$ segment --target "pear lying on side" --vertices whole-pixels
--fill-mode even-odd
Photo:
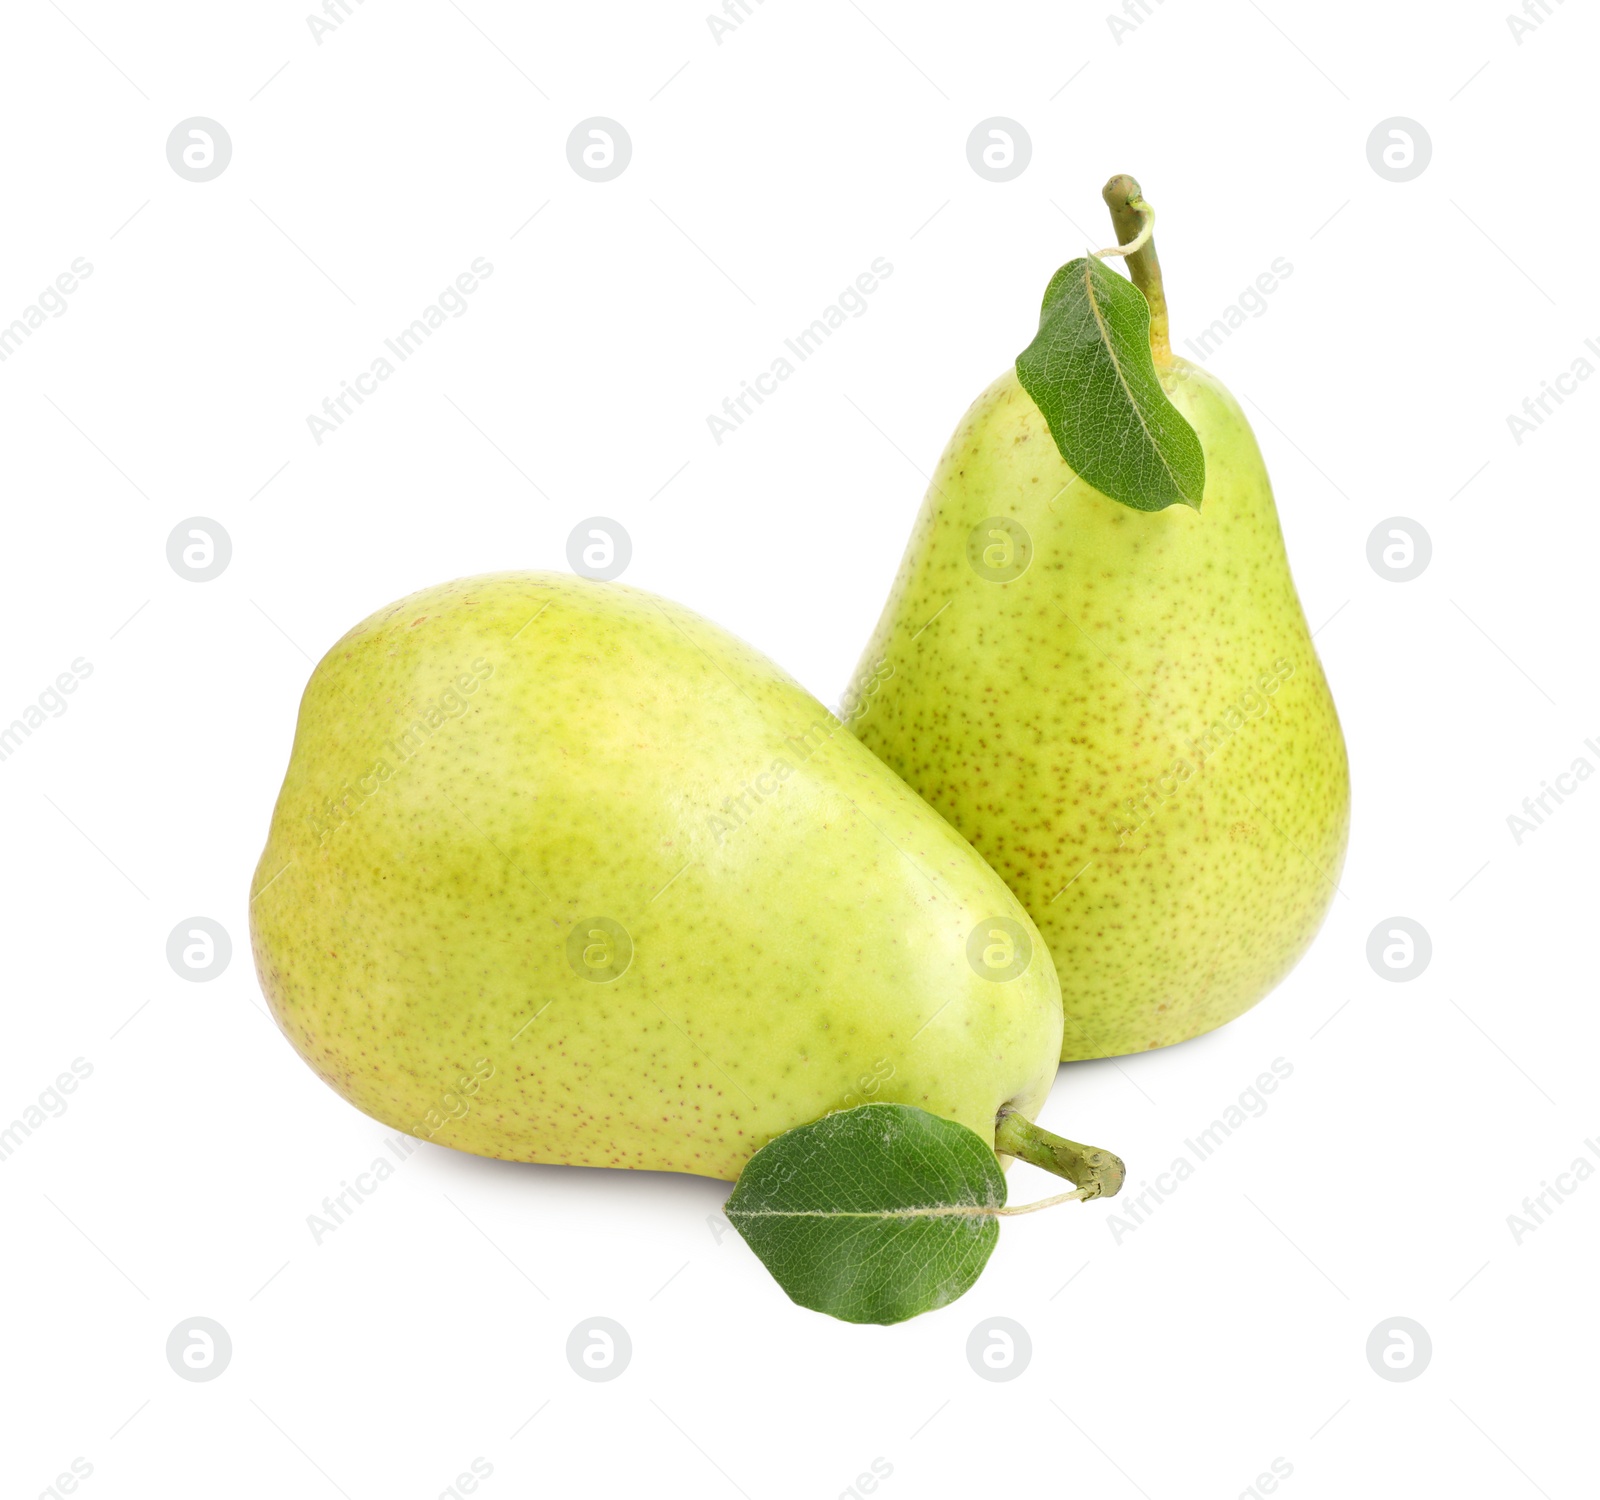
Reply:
[[[853,732],[972,841],[1020,898],[1046,937],[1063,984],[1066,1059],[1112,1056],[1174,1043],[1219,1026],[1259,1001],[1301,957],[1324,918],[1344,858],[1349,820],[1349,776],[1339,721],[1293,584],[1266,468],[1243,411],[1215,376],[1171,353],[1158,267],[1146,234],[1127,264],[1149,303],[1149,355],[1161,393],[1143,402],[1153,421],[1176,407],[1203,449],[1203,500],[1137,510],[1097,489],[1065,460],[1046,417],[1013,368],[993,383],[967,412],[938,465],[878,627],[857,670]],[[1050,350],[1062,372],[1101,336],[1099,293],[1090,285],[1082,325]],[[1147,210],[1131,178],[1118,178],[1105,190],[1124,243],[1133,240]],[[1098,263],[1075,262],[1052,281],[1045,311],[1065,275],[1110,277],[1128,298],[1133,291]],[[1147,433],[1103,434],[1109,469]],[[1089,432],[1100,410],[1073,409],[1069,384],[1063,422]],[[1109,359],[1106,376],[1137,378]]]
[[[993,1144],[1001,1110],[1033,1116],[1054,1080],[1062,1026],[1058,983],[1043,943],[1022,908],[968,844],[792,680],[739,640],[672,603],[623,586],[536,572],[459,580],[407,597],[356,626],[319,663],[304,694],[291,760],[251,892],[252,938],[260,980],[280,1027],[324,1081],[377,1120],[463,1150],[512,1160],[674,1170],[733,1180],[757,1148],[789,1129],[868,1100],[914,1105],[967,1126]]]

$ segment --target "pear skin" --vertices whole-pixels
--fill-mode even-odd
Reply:
[[[1019,897],[1047,939],[1060,977],[1065,1010],[1064,1059],[1115,1056],[1179,1042],[1224,1024],[1266,996],[1308,948],[1335,892],[1349,834],[1349,774],[1339,720],[1292,580],[1270,484],[1254,436],[1237,402],[1208,371],[1170,355],[1158,368],[1164,391],[1201,438],[1207,471],[1202,505],[1143,512],[1113,501],[1078,478],[1059,453],[1043,415],[1009,370],[972,405],[941,458],[856,684],[876,681],[851,730],[975,845]]]
[[[386,1124],[464,1151],[522,1161],[673,1170],[732,1180],[755,1149],[789,1129],[868,1100],[910,1104],[963,1123],[993,1144],[1002,1109],[1035,1115],[1054,1081],[1062,1027],[1058,984],[1044,944],[1019,904],[970,846],[791,679],[740,640],[672,603],[624,586],[553,574],[511,573],[448,582],[380,610],[340,640],[315,669],[304,695],[289,765],[251,892],[252,940],[260,981],[280,1027],[314,1070],[349,1101]],[[1017,950],[985,974],[967,955],[1008,941]]]

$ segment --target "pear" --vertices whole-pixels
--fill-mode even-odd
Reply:
[[[1012,368],[986,389],[963,417],[934,474],[884,611],[858,668],[853,732],[967,837],[1020,897],[1049,944],[1063,988],[1065,1059],[1111,1056],[1173,1044],[1225,1024],[1268,994],[1307,949],[1334,894],[1347,843],[1350,783],[1339,721],[1295,588],[1264,463],[1242,408],[1209,371],[1171,354],[1158,264],[1146,233],[1127,264],[1150,304],[1150,350],[1162,391],[1198,437],[1205,461],[1202,503],[1137,510],[1095,489],[1064,460],[1045,417]],[[1147,207],[1130,177],[1106,186],[1121,241],[1133,241]]]
[[[918,1106],[1027,1152],[1016,1122],[1036,1113],[1054,1081],[1062,1024],[1058,983],[1043,942],[1021,907],[971,847],[787,675],[733,636],[664,599],[621,585],[552,574],[506,573],[451,582],[405,598],[355,626],[318,664],[305,691],[291,757],[251,893],[251,935],[260,980],[278,1024],[311,1067],[348,1101],[386,1124],[464,1151],[521,1161],[670,1170],[732,1180],[757,1148],[789,1129],[870,1100]]]

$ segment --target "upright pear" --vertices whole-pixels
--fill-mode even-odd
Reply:
[[[1115,431],[1115,403],[1088,408],[1067,367],[1095,358],[1138,397],[1138,373],[1107,337],[1097,277],[1133,292],[1096,260],[1062,268],[1046,297],[1047,313],[1066,273],[1084,280],[1082,326],[1047,350],[1067,381],[1056,429],[1092,449],[1109,473],[1136,448],[1149,454],[1154,491],[1170,483],[1151,425],[1181,414],[1203,450],[1203,495],[1145,510],[1102,492],[1065,458],[1047,417],[1013,368],[986,389],[962,419],[935,472],[885,608],[856,675],[854,733],[964,834],[1006,880],[1046,936],[1062,982],[1065,1059],[1118,1055],[1178,1042],[1224,1024],[1263,998],[1302,956],[1325,915],[1344,859],[1349,817],[1349,774],[1339,720],[1295,590],[1266,468],[1242,408],[1210,372],[1171,353],[1160,276],[1137,183],[1118,177],[1105,190],[1129,257],[1130,276],[1149,301],[1149,356],[1161,394],[1125,403],[1148,430]]]
[[[874,1100],[914,1105],[996,1140],[997,1123],[1034,1115],[1054,1082],[1062,1023],[1058,984],[1042,940],[1020,905],[970,846],[790,678],[736,638],[670,602],[624,586],[559,575],[507,573],[446,583],[403,599],[355,626],[319,663],[304,694],[290,762],[251,892],[251,933],[260,980],[279,1025],[314,1070],[350,1102],[386,1124],[468,1152],[523,1161],[674,1170],[730,1180],[763,1143],[832,1111]]]

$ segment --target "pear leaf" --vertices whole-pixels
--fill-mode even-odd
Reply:
[[[1036,338],[1015,360],[1018,380],[1043,414],[1062,457],[1084,480],[1111,498],[1141,511],[1157,511],[1177,502],[1200,508],[1205,476],[1204,454],[1197,434],[1163,392],[1149,344],[1150,308],[1142,292],[1095,257],[1074,259],[1055,273],[1045,291]]]
[[[875,1102],[834,1113],[778,1136],[751,1156],[724,1208],[723,1212],[795,1303],[849,1322],[891,1324],[945,1305],[963,1295],[977,1279],[998,1240],[998,1212],[1006,1202],[1006,1184],[991,1145],[965,1126],[911,1106]]]

